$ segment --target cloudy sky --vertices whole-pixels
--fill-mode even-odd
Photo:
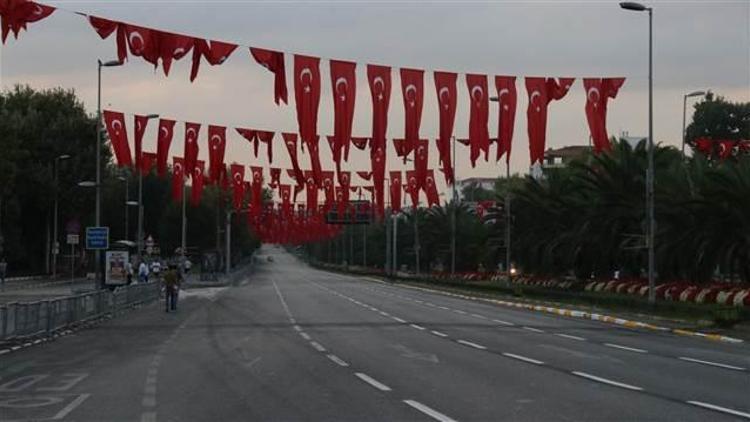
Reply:
[[[396,67],[410,67],[426,69],[422,137],[433,138],[437,135],[437,105],[431,71],[435,70],[526,76],[569,76],[579,78],[565,98],[550,105],[547,146],[584,145],[589,141],[584,111],[585,96],[580,77],[623,76],[628,80],[609,108],[608,128],[611,134],[643,135],[647,133],[648,15],[621,10],[615,1],[242,1],[48,1],[50,5],[186,34],[261,47],[357,62],[358,92],[353,133],[364,137],[370,133],[371,109],[365,71],[366,63],[385,64],[394,67],[389,136],[400,137],[403,133],[403,109]],[[706,88],[733,101],[750,101],[750,1],[654,1],[655,140],[678,146],[681,134],[683,93]],[[156,113],[179,120],[293,132],[297,131],[291,82],[289,106],[277,107],[273,102],[273,76],[251,59],[246,48],[241,46],[223,66],[212,67],[203,61],[197,81],[189,83],[189,58],[175,64],[168,79],[137,57],[124,66],[104,70],[103,106],[129,113]],[[93,113],[96,105],[96,60],[116,58],[114,37],[102,41],[81,16],[60,10],[45,20],[28,26],[30,30],[0,49],[0,84],[5,90],[20,82],[38,88],[62,87],[75,89]],[[526,91],[519,79],[519,100],[511,166],[513,172],[528,172],[529,159],[525,117]],[[458,145],[458,178],[504,174],[504,162],[481,164],[472,170],[465,147]],[[323,86],[319,123],[320,134],[332,134],[332,105],[327,62],[321,61]],[[250,164],[265,163],[262,146],[259,160],[251,156],[249,144],[232,132],[227,160]],[[468,101],[464,76],[459,74],[459,96],[455,135],[467,137]],[[367,169],[370,163],[364,153],[356,153],[347,167],[353,170]],[[288,162],[282,145],[277,137],[274,165]],[[497,106],[491,103],[490,134],[497,136]],[[181,124],[171,148],[174,155],[182,155]],[[145,149],[155,149],[155,123],[146,135]],[[389,168],[404,168],[390,150]],[[291,81],[292,58],[287,56],[287,78]],[[431,150],[431,167],[437,167],[437,151]],[[328,146],[322,146],[322,157],[329,158]]]

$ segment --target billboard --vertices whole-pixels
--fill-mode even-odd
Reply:
[[[129,260],[129,255],[128,251],[113,250],[113,251],[106,251],[105,282],[106,285],[123,285],[127,284],[127,269],[126,265]]]

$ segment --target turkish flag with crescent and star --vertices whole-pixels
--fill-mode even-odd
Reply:
[[[304,185],[306,190],[306,202],[308,210],[313,210],[317,209],[318,203],[318,187],[315,182],[313,173],[309,170],[304,171],[305,179]]]
[[[291,211],[291,186],[287,184],[279,184],[278,189],[280,197],[282,201],[282,212],[287,219],[290,215]]]
[[[390,196],[392,213],[398,213],[401,209],[401,199],[402,183],[401,179],[402,173],[401,171],[390,171]]]
[[[420,129],[423,104],[423,82],[424,70],[400,68],[403,101],[405,109],[405,149],[404,162],[406,161],[406,157],[413,149],[413,144],[419,139],[419,133]]]
[[[495,85],[497,93],[499,109],[498,126],[498,142],[496,160],[499,160],[504,153],[506,156],[506,163],[509,163],[512,146],[512,141],[517,103],[516,76],[495,76]]]
[[[425,139],[421,139],[416,141],[415,147],[414,170],[417,182],[417,187],[420,189],[424,187],[427,174],[429,147],[429,142]]]
[[[261,142],[266,144],[267,152],[267,157],[270,165],[273,161],[273,140],[275,132],[271,131],[267,131],[257,130],[256,132],[256,136]]]
[[[341,195],[337,194],[338,210],[339,216],[343,216],[345,212],[349,205],[350,192],[351,182],[351,173],[348,171],[343,171],[338,173],[338,180],[340,185],[341,191]]]
[[[5,44],[8,35],[11,31],[17,40],[19,34],[22,29],[27,29],[27,24],[41,20],[52,14],[56,9],[53,7],[40,4],[26,0],[0,0],[0,24],[2,36],[2,43]]]
[[[250,52],[253,58],[261,65],[274,74],[274,101],[279,106],[281,101],[288,105],[288,96],[286,78],[284,56],[283,52],[250,47]]]
[[[191,177],[192,181],[191,188],[191,204],[195,206],[199,205],[201,199],[204,181],[205,165],[204,161],[198,160],[193,170]]]
[[[232,184],[233,194],[233,205],[235,209],[239,211],[242,207],[245,193],[244,190],[244,173],[245,169],[244,165],[240,164],[236,164],[232,163],[230,167],[230,171]]]
[[[223,126],[209,125],[208,129],[209,145],[209,162],[210,180],[215,183],[219,181],[221,176],[221,171],[225,166],[224,159],[226,143],[226,127]]]
[[[187,174],[192,174],[193,167],[194,167],[199,153],[198,136],[202,124],[187,122],[185,124],[184,158],[185,172]]]
[[[279,184],[280,186],[281,169],[272,167],[270,169],[270,176],[271,180],[270,185],[272,187],[277,187]]]
[[[185,171],[184,162],[183,158],[177,157],[173,157],[172,176],[172,197],[174,201],[182,200],[183,196],[185,177]]]
[[[407,170],[406,173],[407,183],[404,188],[407,193],[409,193],[412,202],[412,206],[417,209],[419,201],[419,193],[421,189],[416,171],[412,170]]]
[[[489,107],[488,84],[486,75],[466,74],[466,80],[470,98],[469,142],[470,144],[470,158],[472,167],[475,167],[476,161],[479,157],[481,152],[485,152],[485,161],[488,157],[490,144],[488,127]]]
[[[386,153],[385,146],[380,146],[380,145],[371,149],[371,163],[373,183],[375,190],[375,200],[379,214],[382,215],[384,211],[385,203],[385,186],[384,186],[386,162]]]
[[[94,16],[89,16],[89,21],[92,26],[100,37],[104,39],[108,38],[112,33],[116,31],[116,42],[118,59],[122,64],[127,60],[127,44],[125,30],[126,25],[120,22],[110,20]]]
[[[597,154],[603,151],[609,151],[611,147],[606,127],[607,105],[609,98],[615,98],[619,90],[625,82],[625,78],[584,78],[583,83],[586,93],[587,101],[585,107],[586,116],[592,139],[594,150]]]
[[[140,57],[157,67],[159,55],[158,31],[148,28],[128,24],[124,24],[125,35],[130,55]]]
[[[142,142],[149,118],[147,116],[139,115],[134,115],[134,150],[135,148],[134,157],[134,167],[139,169],[142,153]]]
[[[238,46],[234,44],[213,40],[208,41],[203,39],[195,38],[194,43],[192,59],[192,64],[190,77],[190,81],[193,82],[197,76],[199,69],[201,58],[205,58],[208,63],[213,66],[223,64]]]
[[[547,122],[548,106],[551,101],[563,98],[567,93],[575,78],[559,78],[559,81],[553,78],[531,77],[525,77],[525,83],[529,98],[527,113],[527,128],[531,161],[532,165],[543,160],[546,140],[546,126]]]
[[[305,142],[308,148],[307,150],[310,158],[310,164],[315,180],[316,184],[320,184],[322,179],[322,168],[320,159],[319,148],[319,135],[315,135],[315,136]]]
[[[297,151],[297,141],[298,137],[296,133],[282,133],[283,138],[289,154],[291,163],[293,168],[294,176],[297,182],[297,185],[304,185],[306,179],[300,169],[298,160]]]
[[[323,171],[322,176],[322,184],[319,186],[324,190],[325,198],[325,203],[326,211],[328,210],[335,200],[335,180],[334,182],[335,175],[333,171]]]
[[[119,167],[128,166],[128,167],[132,166],[132,162],[126,128],[125,125],[124,114],[120,112],[116,112],[108,110],[104,110],[103,113],[105,124],[116,159]]]
[[[386,144],[386,138],[388,117],[391,89],[391,68],[386,66],[371,65],[367,65],[367,74],[372,100],[372,122],[371,151],[379,147],[385,148]]]
[[[158,47],[158,55],[161,60],[163,69],[165,76],[168,76],[171,66],[172,61],[181,59],[189,53],[193,47],[195,42],[194,38],[188,36],[160,31],[156,32]]]
[[[351,138],[351,142],[357,149],[362,150],[366,149],[369,141],[369,138],[365,137],[356,137],[352,136]]]
[[[321,81],[319,69],[319,58],[301,55],[295,55],[294,68],[295,84],[295,101],[300,137],[305,141],[317,135],[317,122],[320,97]]]
[[[439,205],[439,196],[436,185],[435,181],[434,170],[430,168],[427,172],[425,180],[425,184],[423,185],[423,189],[427,197],[428,207],[435,205]]]
[[[334,160],[339,163],[343,152],[344,161],[348,161],[352,130],[353,119],[356,96],[356,63],[336,60],[330,60],[330,74],[334,108],[334,136],[337,148],[334,152]]]
[[[443,72],[435,71],[434,76],[438,102],[440,124],[439,135],[437,142],[437,146],[446,182],[452,184],[454,178],[453,173],[451,155],[451,139],[453,135],[457,103],[457,89],[456,85],[457,77],[456,73]]]
[[[157,140],[157,172],[160,177],[164,177],[166,173],[170,147],[173,136],[174,128],[176,122],[174,120],[166,119],[160,119]]]
[[[262,209],[263,173],[263,167],[257,166],[251,166],[252,178],[252,196],[251,200],[252,210],[252,214],[255,218],[260,215]]]
[[[157,154],[155,153],[142,151],[141,160],[139,167],[142,175],[145,176],[149,174],[154,166],[157,160]]]

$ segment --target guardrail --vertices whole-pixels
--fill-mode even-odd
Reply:
[[[38,336],[49,336],[59,331],[81,323],[97,319],[109,315],[115,315],[125,309],[139,303],[148,302],[159,298],[160,290],[159,282],[119,287],[113,291],[107,290],[99,290],[88,293],[32,302],[12,302],[0,306],[0,341],[6,341]]]

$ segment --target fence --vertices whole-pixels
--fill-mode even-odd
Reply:
[[[0,306],[0,341],[4,341],[36,336],[48,336],[56,332],[80,323],[100,318],[109,315],[115,315],[122,310],[136,304],[159,299],[160,289],[159,283],[149,283],[120,287],[114,290],[100,290],[88,293],[32,302],[14,302]]]

